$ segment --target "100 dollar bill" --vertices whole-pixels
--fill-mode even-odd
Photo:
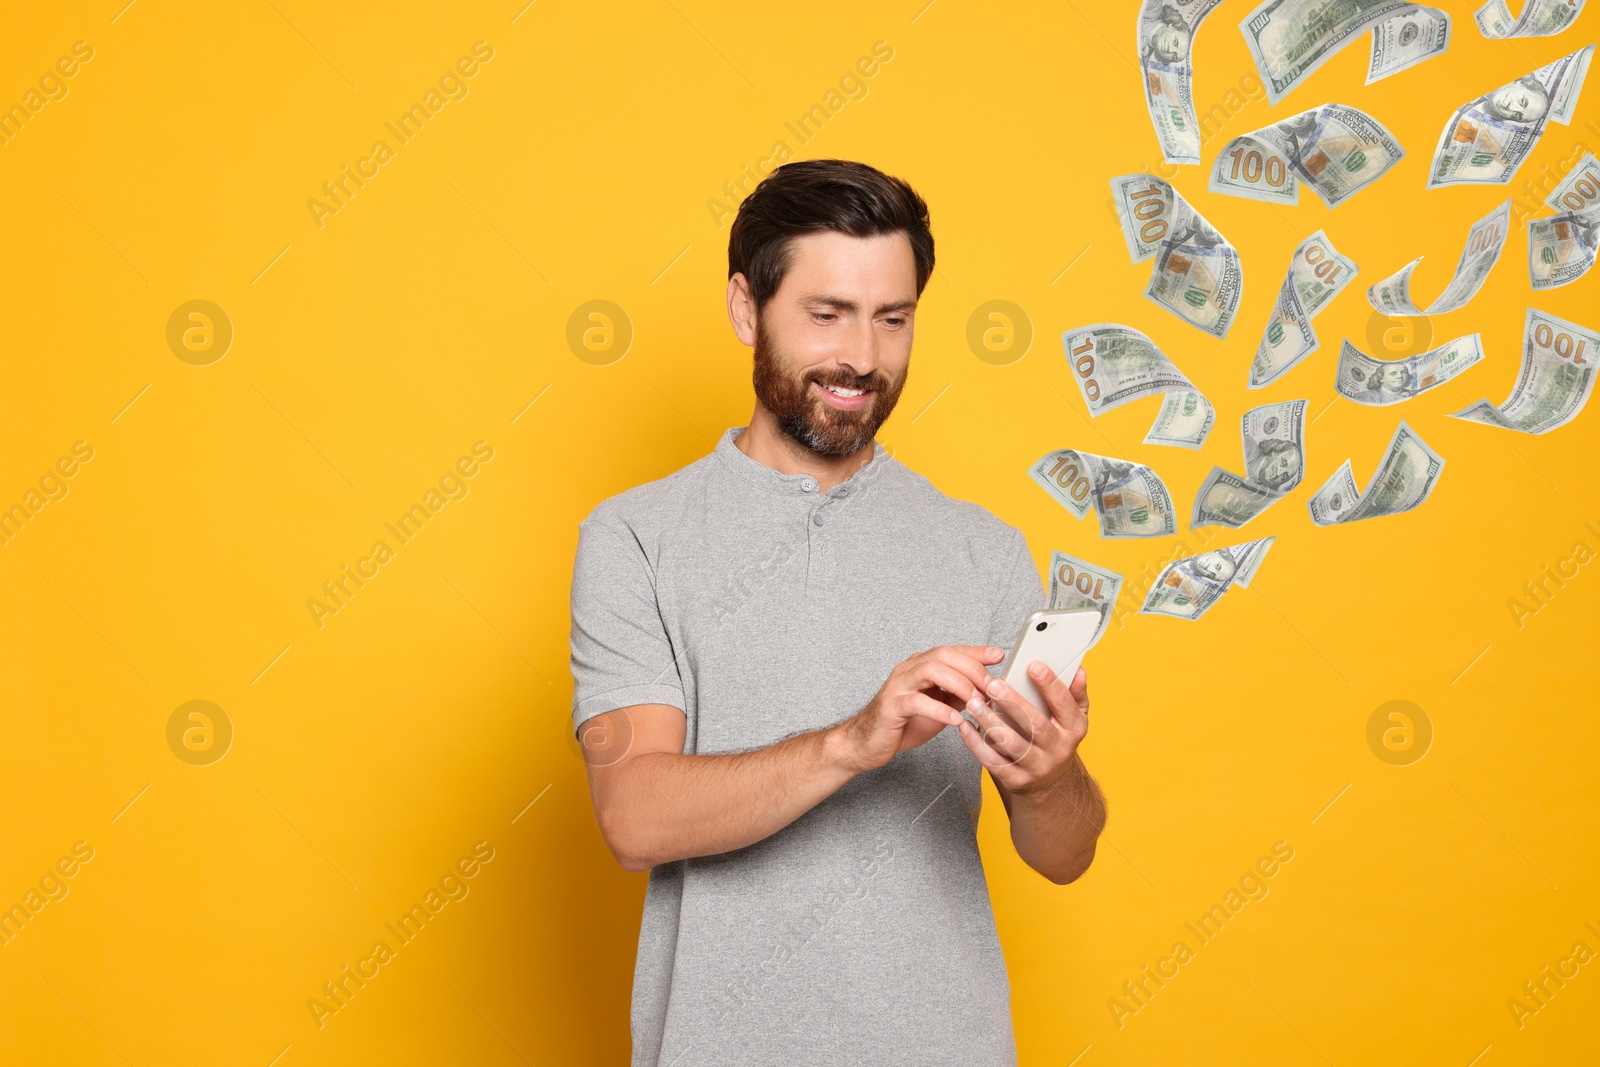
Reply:
[[[1298,204],[1299,183],[1304,182],[1332,209],[1383,175],[1407,154],[1396,138],[1377,120],[1356,108],[1328,103],[1232,140],[1215,159],[1208,187],[1213,192],[1283,204]]]
[[[1377,310],[1391,316],[1417,316],[1449,313],[1464,307],[1481,288],[1502,253],[1509,232],[1511,202],[1508,198],[1501,206],[1473,224],[1452,278],[1440,296],[1425,310],[1417,306],[1411,293],[1410,281],[1413,272],[1423,257],[1416,258],[1393,275],[1374,284],[1368,291],[1369,302]]]
[[[1310,499],[1308,506],[1312,520],[1318,527],[1401,513],[1416,508],[1429,497],[1439,479],[1445,462],[1402,419],[1364,493],[1357,489],[1351,465],[1348,459]]]
[[[1582,11],[1586,0],[1525,0],[1521,14],[1513,20],[1505,0],[1490,0],[1474,13],[1474,18],[1483,36],[1490,39],[1545,36],[1555,35],[1570,26]]]
[[[1580,92],[1594,48],[1591,44],[1459,107],[1446,124],[1434,154],[1428,182],[1429,189],[1454,184],[1507,184],[1538,142],[1548,122],[1567,123]]]
[[[1046,607],[1053,609],[1094,608],[1100,612],[1100,619],[1086,648],[1093,648],[1109,626],[1123,582],[1124,576],[1056,550],[1052,555]]]
[[[1341,292],[1359,271],[1357,264],[1335,250],[1323,231],[1319,230],[1304,240],[1295,250],[1284,282],[1249,372],[1249,389],[1261,388],[1275,380],[1321,346],[1312,324],[1312,318]]]
[[[1343,343],[1336,373],[1336,391],[1350,400],[1369,406],[1384,406],[1409,400],[1426,391],[1449,380],[1484,359],[1480,335],[1475,333],[1455,339],[1431,350],[1395,361],[1378,360],[1359,350],[1347,340]]]
[[[1275,539],[1268,537],[1181,559],[1168,564],[1154,582],[1141,609],[1141,614],[1158,614],[1194,621],[1204,615],[1234,584],[1247,588]]]
[[[1103,538],[1145,537],[1175,534],[1176,522],[1171,496],[1163,482],[1149,467],[1141,464],[1068,449],[1047,453],[1029,469],[1029,477],[1080,521],[1092,505],[1098,513]]]
[[[1143,0],[1138,21],[1138,43],[1148,108],[1166,162],[1176,164],[1199,164],[1200,136],[1192,95],[1193,68],[1191,58],[1193,39],[1201,23],[1221,0]]]
[[[1594,384],[1596,361],[1600,353],[1600,333],[1530,307],[1525,320],[1524,348],[1518,376],[1508,399],[1498,407],[1483,399],[1450,417],[1533,434],[1542,434],[1570,422],[1584,408]]]
[[[1530,220],[1528,230],[1530,281],[1536,291],[1564,286],[1580,279],[1593,267],[1600,242],[1600,205],[1585,211],[1564,213],[1553,217]]]
[[[1418,6],[1405,0],[1264,0],[1239,25],[1271,103],[1275,104],[1346,46],[1359,39],[1362,34],[1391,19],[1402,18]],[[1376,35],[1375,50],[1385,38],[1399,43],[1403,30],[1397,27],[1392,33]],[[1427,55],[1438,55],[1448,44],[1448,33],[1436,33],[1436,49]],[[1435,19],[1448,23],[1448,16],[1440,10],[1424,8]],[[1380,64],[1375,56],[1372,66],[1393,65],[1395,69],[1404,69],[1401,65]]]

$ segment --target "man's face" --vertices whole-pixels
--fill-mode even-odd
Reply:
[[[830,231],[793,238],[789,246],[790,266],[780,286],[758,316],[753,379],[758,402],[773,414],[784,434],[821,456],[849,456],[869,445],[898,400],[908,369],[917,296],[915,261],[909,241],[901,233],[859,238]]]
[[[1149,35],[1149,42],[1156,57],[1165,63],[1175,63],[1181,60],[1187,55],[1189,42],[1188,34],[1183,30],[1169,25],[1162,24],[1154,28]]]
[[[1526,122],[1537,120],[1544,111],[1545,103],[1543,95],[1522,84],[1514,84],[1497,90],[1490,95],[1489,101],[1494,110],[1507,119]]]
[[[1395,392],[1403,391],[1409,384],[1410,378],[1409,373],[1405,367],[1400,365],[1391,365],[1382,368],[1377,376],[1376,384],[1380,390]]]
[[[1265,485],[1275,488],[1289,480],[1297,466],[1298,455],[1293,449],[1271,453],[1259,464],[1256,474],[1256,480]]]
[[[1208,552],[1196,557],[1192,565],[1194,571],[1198,574],[1219,582],[1227,580],[1232,577],[1235,568],[1232,557],[1222,552]]]

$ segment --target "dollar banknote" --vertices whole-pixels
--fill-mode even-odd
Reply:
[[[1156,579],[1141,609],[1141,614],[1158,614],[1196,621],[1209,610],[1226,591],[1234,586],[1248,587],[1275,538],[1267,537],[1181,559],[1168,564]]]
[[[1402,419],[1364,493],[1358,491],[1348,459],[1310,499],[1308,506],[1312,520],[1316,525],[1323,526],[1396,514],[1414,509],[1427,499],[1439,479],[1445,460],[1434,452]]]
[[[1100,612],[1100,619],[1086,648],[1094,647],[1106,630],[1113,614],[1124,576],[1056,550],[1052,555],[1046,607],[1053,609],[1094,608]]]
[[[1511,201],[1507,199],[1501,206],[1473,224],[1452,278],[1440,296],[1425,310],[1418,307],[1412,295],[1410,281],[1413,272],[1423,257],[1416,258],[1394,274],[1374,284],[1368,291],[1369,302],[1377,310],[1391,316],[1416,316],[1448,313],[1464,307],[1480,289],[1502,253],[1510,228]]]
[[[1098,514],[1102,537],[1145,537],[1175,534],[1176,522],[1171,496],[1161,479],[1146,465],[1069,449],[1049,452],[1030,468],[1029,476],[1080,521],[1092,505]]]
[[[1312,325],[1312,318],[1346,287],[1359,270],[1355,263],[1335,250],[1324,232],[1320,230],[1303,240],[1296,249],[1249,373],[1249,389],[1261,388],[1275,380],[1321,346]]]
[[[1454,184],[1507,184],[1536,145],[1549,121],[1567,124],[1581,88],[1594,45],[1586,46],[1459,107],[1446,124],[1434,154],[1428,181],[1428,189]]]
[[[1585,0],[1525,0],[1521,14],[1513,19],[1505,0],[1490,0],[1474,13],[1474,18],[1483,36],[1490,39],[1551,36],[1561,32],[1573,23],[1584,7]]]
[[[1600,242],[1600,204],[1585,211],[1563,213],[1549,218],[1530,220],[1528,226],[1530,280],[1535,291],[1554,288],[1572,283],[1587,273],[1596,261],[1596,245]]]
[[[1138,19],[1138,43],[1149,112],[1166,162],[1176,164],[1199,164],[1200,137],[1192,93],[1192,43],[1202,21],[1222,0],[1143,0]]]
[[[1207,188],[1213,192],[1282,204],[1298,204],[1300,182],[1307,184],[1332,209],[1391,169],[1406,153],[1395,137],[1373,118],[1360,110],[1339,104],[1326,104],[1234,139],[1216,156]]]
[[[1452,23],[1448,14],[1436,8],[1413,6],[1390,17],[1372,29],[1373,41],[1366,84],[1370,84],[1448,51]]]
[[[1336,390],[1348,399],[1367,406],[1384,406],[1409,400],[1423,392],[1451,379],[1482,360],[1484,355],[1480,335],[1475,333],[1455,339],[1431,350],[1394,361],[1380,361],[1362,352],[1347,340],[1343,343],[1337,368]]]
[[[1238,475],[1215,466],[1197,491],[1191,518],[1191,529],[1214,524],[1239,528],[1293,490],[1302,480],[1305,468],[1304,429],[1306,400],[1293,400],[1259,406],[1247,412],[1241,419],[1241,433],[1246,474]]]
[[[1483,399],[1450,417],[1532,434],[1544,434],[1572,420],[1584,408],[1594,384],[1596,361],[1600,348],[1600,332],[1531,308],[1526,312],[1524,348],[1519,372],[1508,399],[1498,407]]]
[[[1167,183],[1147,174],[1134,174],[1112,178],[1113,200],[1133,262],[1156,258],[1145,296],[1190,324],[1222,339],[1232,325],[1243,291],[1242,264],[1237,250]]]
[[[1546,205],[1557,211],[1582,211],[1600,205],[1600,162],[1592,152],[1586,152],[1581,161],[1572,168],[1545,200]]]
[[[1416,10],[1418,5],[1400,0],[1264,0],[1239,24],[1271,104],[1277,104],[1284,96],[1346,46],[1358,40],[1362,34]],[[1374,53],[1389,38],[1397,45],[1403,36],[1403,22],[1393,30],[1374,34]],[[1448,23],[1448,15],[1435,9],[1424,8],[1432,17]],[[1447,31],[1437,50],[1428,55],[1441,53],[1448,44]]]
[[[1207,399],[1195,389],[1168,392],[1152,426],[1142,442],[1148,444],[1197,449],[1201,448],[1215,421],[1215,410]]]
[[[1067,362],[1092,417],[1145,397],[1161,394],[1179,398],[1170,404],[1164,403],[1145,442],[1199,448],[1209,430],[1214,414],[1209,402],[1145,334],[1131,327],[1104,322],[1068,331],[1062,335]]]

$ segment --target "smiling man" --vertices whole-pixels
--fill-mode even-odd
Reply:
[[[1007,979],[976,839],[983,767],[996,783],[1019,856],[1053,883],[1068,884],[1089,868],[1105,818],[1105,802],[1077,752],[1087,729],[1087,678],[1034,673],[1049,706],[1036,709],[992,675],[1028,613],[1042,605],[1041,582],[1022,534],[976,505],[952,499],[890,456],[875,439],[907,380],[917,302],[935,264],[926,206],[908,184],[859,163],[823,159],[780,166],[744,200],[730,234],[727,308],[736,336],[753,350],[754,414],[697,463],[601,503],[581,525],[572,593],[573,717],[603,838],[625,869],[650,872],[632,988],[633,1065],[1015,1064]]]

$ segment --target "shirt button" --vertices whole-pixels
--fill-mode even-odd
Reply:
[[[813,523],[819,527],[824,524],[825,520],[821,510],[813,514]]]
[[[801,485],[802,490],[807,493],[815,491],[818,487],[818,482],[808,477],[802,480]]]
[[[836,491],[836,496],[842,497],[848,495],[850,489],[846,486],[840,486]]]

